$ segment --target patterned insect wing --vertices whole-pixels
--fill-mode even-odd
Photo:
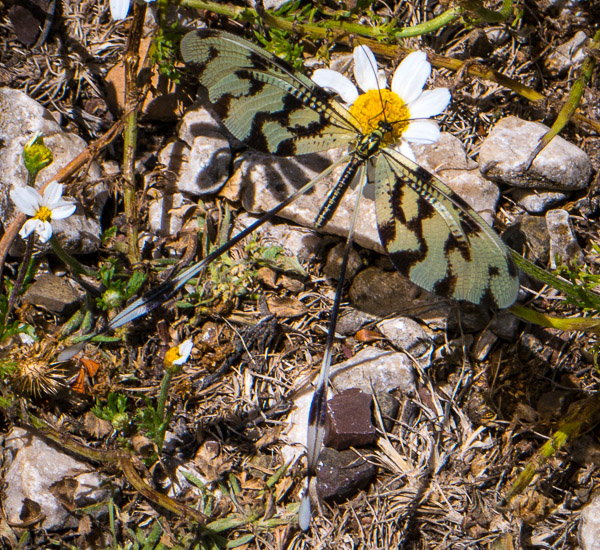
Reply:
[[[184,60],[195,65],[200,82],[207,90],[210,101],[223,123],[234,136],[256,150],[281,156],[291,156],[317,152],[346,145],[355,138],[358,131],[351,114],[327,92],[287,63],[245,40],[227,33],[205,29],[188,33],[182,40],[181,49]]]
[[[423,288],[445,297],[503,308],[508,307],[516,300],[519,288],[518,271],[506,246],[487,224],[463,199],[430,173],[391,149],[386,149],[381,152],[376,169],[376,212],[380,238],[396,269]]]

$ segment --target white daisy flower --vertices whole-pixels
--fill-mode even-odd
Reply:
[[[448,89],[440,88],[424,91],[424,86],[431,73],[431,67],[424,52],[413,52],[406,57],[397,68],[392,79],[391,90],[387,89],[385,74],[378,67],[377,62],[371,50],[365,46],[358,46],[354,51],[354,75],[357,85],[364,93],[360,94],[356,86],[344,75],[329,69],[318,69],[313,73],[312,80],[322,87],[329,89],[338,94],[349,107],[350,112],[358,122],[364,135],[378,129],[381,121],[391,124],[393,129],[385,135],[383,141],[385,145],[397,145],[400,153],[414,161],[415,157],[408,143],[429,144],[434,143],[438,140],[440,133],[437,123],[428,119],[439,114],[447,107],[451,97]]]
[[[131,0],[110,0],[110,9],[112,18],[116,21],[126,18],[128,13],[131,2]],[[148,3],[155,1],[153,0],[144,0]]]
[[[170,349],[169,349],[165,356],[164,362],[167,367],[174,365],[183,365],[188,359],[190,355],[191,351],[193,347],[193,342],[190,338],[178,345]]]
[[[76,209],[76,204],[71,201],[62,199],[63,185],[52,181],[44,191],[43,196],[34,188],[29,186],[12,188],[9,195],[19,210],[32,218],[26,221],[18,234],[23,238],[27,238],[34,230],[38,235],[42,243],[48,242],[52,235],[52,227],[50,221],[58,219],[64,219],[72,215]]]

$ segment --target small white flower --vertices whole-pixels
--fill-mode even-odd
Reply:
[[[12,188],[9,195],[19,210],[32,218],[26,221],[18,234],[23,238],[27,238],[34,230],[38,235],[42,243],[47,242],[52,235],[52,227],[50,221],[58,219],[64,219],[72,215],[76,209],[76,203],[62,199],[63,185],[52,181],[45,190],[43,196],[34,188],[29,186]]]
[[[193,342],[191,339],[187,339],[178,346],[177,351],[179,357],[175,360],[173,362],[174,365],[181,365],[185,363],[188,359],[190,355],[191,351],[193,347]]]
[[[175,366],[180,366],[186,363],[193,347],[193,341],[189,338],[177,346],[170,348],[166,353],[164,359],[164,364],[167,369],[171,369]],[[180,369],[173,369],[177,373]]]
[[[110,9],[112,18],[116,21],[126,18],[128,13],[131,2],[131,0],[110,0]],[[148,3],[155,1],[153,0],[144,0]]]
[[[320,69],[314,72],[312,78],[317,84],[338,94],[349,106],[350,112],[358,122],[365,135],[379,128],[380,120],[391,124],[393,130],[385,135],[383,140],[386,145],[395,144],[399,146],[400,153],[414,161],[414,155],[408,143],[431,144],[438,140],[440,132],[436,122],[428,119],[441,113],[450,102],[450,91],[444,87],[423,91],[424,86],[431,73],[431,67],[424,52],[414,52],[408,55],[397,68],[392,80],[391,90],[387,89],[386,79],[370,49],[365,46],[358,46],[354,51],[354,74],[357,85],[364,93],[360,94],[356,86],[344,75],[329,69]]]

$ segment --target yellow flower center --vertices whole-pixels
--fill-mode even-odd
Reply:
[[[34,219],[38,219],[44,222],[49,222],[52,218],[52,213],[50,209],[44,206],[41,206],[39,210],[37,212],[34,217]]]
[[[164,360],[164,363],[167,368],[169,368],[173,365],[174,361],[175,361],[181,358],[181,356],[179,352],[179,346],[174,346],[176,347],[171,348],[166,352]]]
[[[390,145],[398,142],[409,124],[410,120],[410,112],[404,101],[395,93],[387,89],[378,89],[376,90],[370,90],[365,93],[360,95],[350,107],[350,113],[357,119],[364,134],[368,134],[380,128],[380,122],[384,122],[390,125],[392,130],[384,134],[383,141],[383,145]]]

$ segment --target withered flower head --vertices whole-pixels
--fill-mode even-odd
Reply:
[[[14,383],[16,391],[36,397],[40,397],[44,395],[55,395],[65,382],[65,374],[60,364],[51,362],[51,358],[55,353],[54,345],[49,343],[43,344],[36,343],[31,346],[24,347],[18,352],[14,358],[16,362],[16,367]]]

